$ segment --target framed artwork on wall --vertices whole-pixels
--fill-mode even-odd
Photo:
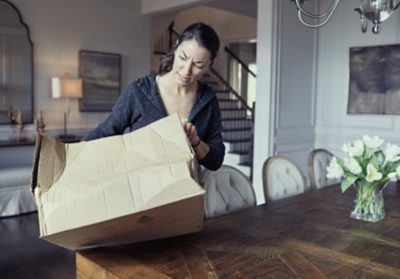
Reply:
[[[349,54],[350,64],[348,111],[349,114],[381,114],[400,115],[400,44],[394,45],[375,46],[365,47],[352,47]]]
[[[101,52],[81,50],[79,54],[79,75],[83,82],[83,95],[80,101],[80,111],[111,111],[112,107],[115,103],[120,93],[121,65],[121,55],[119,54]]]

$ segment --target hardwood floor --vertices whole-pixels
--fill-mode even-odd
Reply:
[[[0,278],[5,279],[31,278],[50,279],[54,278],[59,279],[66,279],[75,278],[75,254],[74,252],[52,244],[39,238],[38,218],[36,213],[31,213],[13,217],[0,218]]]

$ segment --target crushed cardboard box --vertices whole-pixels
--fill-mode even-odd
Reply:
[[[72,144],[65,144],[55,139],[44,136],[38,136],[35,153],[32,188],[38,208],[38,212],[41,238],[53,243],[73,250],[91,247],[122,244],[167,237],[194,232],[202,229],[204,209],[203,200],[204,190],[196,181],[196,164],[194,155],[181,124],[180,117],[176,114],[164,118],[132,133]]]

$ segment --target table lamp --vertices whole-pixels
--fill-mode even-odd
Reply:
[[[64,74],[63,77],[52,77],[52,97],[57,99],[62,98],[66,98],[66,108],[64,112],[64,130],[63,134],[58,137],[63,140],[68,140],[76,137],[73,135],[68,135],[67,130],[67,126],[68,118],[70,113],[69,106],[69,100],[72,98],[76,99],[78,98],[82,98],[82,79],[76,78],[71,78],[68,74]]]

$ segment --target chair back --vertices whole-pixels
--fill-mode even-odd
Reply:
[[[333,179],[328,179],[326,176],[327,172],[326,168],[327,168],[333,155],[330,151],[322,148],[317,148],[319,149],[314,149],[309,152],[308,157],[308,173],[310,181],[311,187],[314,189],[319,189],[326,186],[334,184],[339,183],[339,180]]]
[[[274,156],[267,158],[263,165],[262,171],[263,179],[264,193],[266,201],[269,200],[276,200],[287,197],[302,193],[306,191],[306,186],[303,174],[297,165],[289,159],[283,156]]]
[[[257,205],[254,191],[250,180],[239,170],[231,166],[223,165],[216,171],[205,170],[201,178],[201,183],[204,187],[206,192],[204,201],[205,203],[205,212],[206,218],[209,218]]]

